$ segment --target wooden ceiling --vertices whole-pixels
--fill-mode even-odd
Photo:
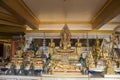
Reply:
[[[26,32],[47,32],[51,33],[55,32],[55,33],[60,31],[64,25],[64,24],[68,24],[68,26],[72,32],[77,32],[75,33],[81,32],[85,32],[89,31],[94,32],[112,32],[116,29],[119,28],[120,22],[120,0],[0,0],[0,33],[7,33],[13,35],[18,34],[22,34]]]

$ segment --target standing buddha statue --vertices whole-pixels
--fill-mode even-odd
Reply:
[[[76,47],[76,53],[80,56],[82,53],[82,47],[81,49],[82,45],[80,42],[80,40],[81,39],[77,38],[77,41],[75,45]]]
[[[103,44],[99,57],[99,59],[104,60],[106,56],[105,57],[106,52],[105,47]]]
[[[53,42],[53,38],[51,38],[51,40],[49,44],[49,53],[52,55],[54,53],[55,43]]]
[[[93,55],[96,61],[97,59],[98,61],[100,54],[100,43],[97,35],[96,39],[95,44],[93,47]]]

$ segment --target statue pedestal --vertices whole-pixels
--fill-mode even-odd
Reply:
[[[54,60],[61,61],[69,63],[78,63],[79,57],[79,56],[77,53],[76,54],[74,49],[64,49],[66,50],[62,49],[56,49],[54,54],[52,56],[51,54],[51,59]]]

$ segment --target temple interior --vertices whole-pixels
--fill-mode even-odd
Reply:
[[[0,0],[0,80],[60,80],[65,79],[65,80],[69,79],[74,80],[94,80],[98,79],[103,80],[120,80],[120,0]]]

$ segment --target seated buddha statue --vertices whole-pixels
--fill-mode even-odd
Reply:
[[[38,58],[41,54],[41,53],[40,49],[38,49],[35,54]]]
[[[23,49],[22,51],[21,47],[18,47],[18,50],[16,52],[16,56],[18,57],[22,57],[23,53]]]
[[[75,45],[77,46],[75,47],[81,47],[80,39],[78,38],[77,37],[77,41]]]
[[[49,44],[49,53],[52,55],[54,53],[55,43],[53,42],[53,38],[51,38],[51,40]]]
[[[80,40],[81,39],[77,38],[77,41],[75,45],[76,47],[76,53],[80,56],[82,52],[82,47],[81,49],[82,46],[80,42]]]
[[[53,38],[50,39],[49,47],[54,48],[55,47],[55,43],[53,42]]]
[[[60,47],[63,47],[61,48],[66,49],[70,47],[71,45],[69,39],[68,40],[67,35],[68,34],[64,33],[60,42]]]
[[[51,55],[51,59],[54,60],[61,61],[69,63],[73,63],[73,62],[77,63],[79,59],[79,57],[77,53],[76,54],[75,49],[71,48],[71,44],[70,39],[71,36],[70,31],[66,25],[65,25],[61,31],[60,33],[60,37],[61,41],[60,39],[60,45],[59,46],[61,47],[54,49],[54,53],[55,54]]]
[[[63,50],[68,49],[71,47],[70,37],[70,35],[71,37],[70,32],[66,24],[63,28],[63,30],[62,30],[60,35],[61,39],[60,44],[60,48],[65,49]]]

